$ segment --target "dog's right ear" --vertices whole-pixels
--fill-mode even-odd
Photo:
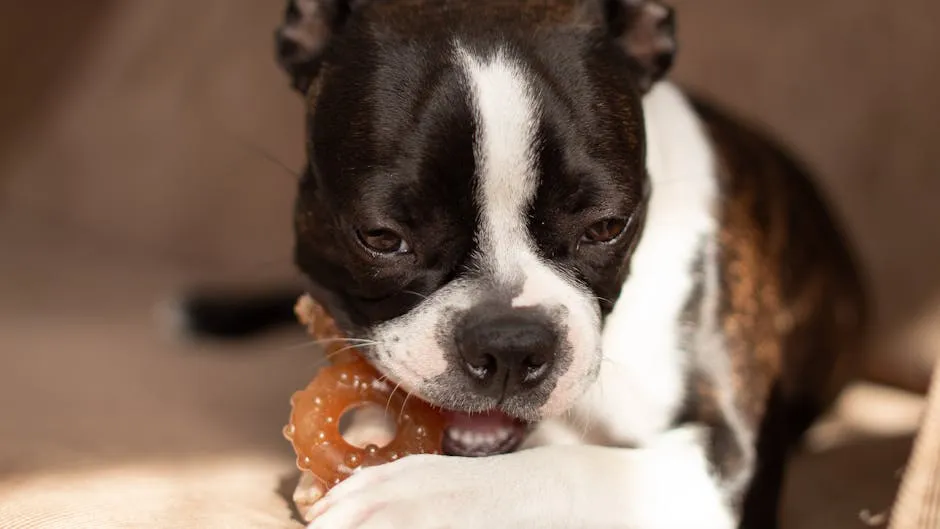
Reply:
[[[284,22],[275,32],[276,51],[279,64],[291,77],[293,87],[304,94],[318,74],[323,53],[330,40],[344,25],[353,11],[367,0],[288,0],[284,15]]]
[[[645,92],[669,71],[673,63],[677,48],[675,18],[674,10],[658,0],[603,0],[605,20],[609,34],[633,60],[638,67],[639,76],[638,81],[640,89]]]

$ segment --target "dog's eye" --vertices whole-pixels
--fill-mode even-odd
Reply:
[[[410,248],[405,240],[399,234],[387,229],[372,229],[370,230],[358,230],[357,232],[360,243],[367,249],[373,252],[381,254],[402,254],[410,252]]]
[[[608,243],[613,241],[619,237],[624,231],[627,225],[627,220],[622,218],[608,218],[595,223],[589,226],[582,237],[582,242],[593,243]]]

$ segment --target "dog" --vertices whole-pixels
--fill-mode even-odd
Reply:
[[[674,10],[654,0],[289,0],[276,40],[278,61],[305,102],[308,159],[299,181],[294,218],[296,264],[310,282],[306,290],[330,311],[349,335],[372,343],[361,350],[376,367],[408,392],[448,411],[445,456],[415,456],[357,472],[316,505],[311,528],[488,528],[771,529],[779,526],[778,504],[787,461],[804,433],[849,379],[865,340],[866,302],[859,268],[841,228],[802,163],[755,127],[667,80],[677,49]],[[288,318],[295,292],[258,301],[192,302],[191,325],[225,331]]]

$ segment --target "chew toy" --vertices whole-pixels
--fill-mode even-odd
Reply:
[[[380,374],[348,345],[333,319],[307,295],[298,300],[294,310],[299,320],[306,325],[309,333],[324,343],[325,352],[332,364],[321,369],[305,389],[295,392],[291,399],[292,409],[289,422],[282,432],[292,445],[297,456],[297,466],[303,473],[294,495],[295,503],[303,516],[331,488],[354,473],[359,468],[387,463],[412,454],[440,454],[445,422],[440,412],[418,398],[411,398]],[[384,411],[395,425],[395,433],[376,431],[359,433],[357,443],[352,440],[349,432],[343,431],[345,414],[370,406]]]

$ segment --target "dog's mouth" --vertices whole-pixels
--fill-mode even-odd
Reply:
[[[508,453],[518,448],[525,438],[530,426],[528,423],[514,418],[498,410],[492,410],[487,412],[473,413],[450,411],[444,412],[447,422],[442,449],[448,456],[481,457]]]

